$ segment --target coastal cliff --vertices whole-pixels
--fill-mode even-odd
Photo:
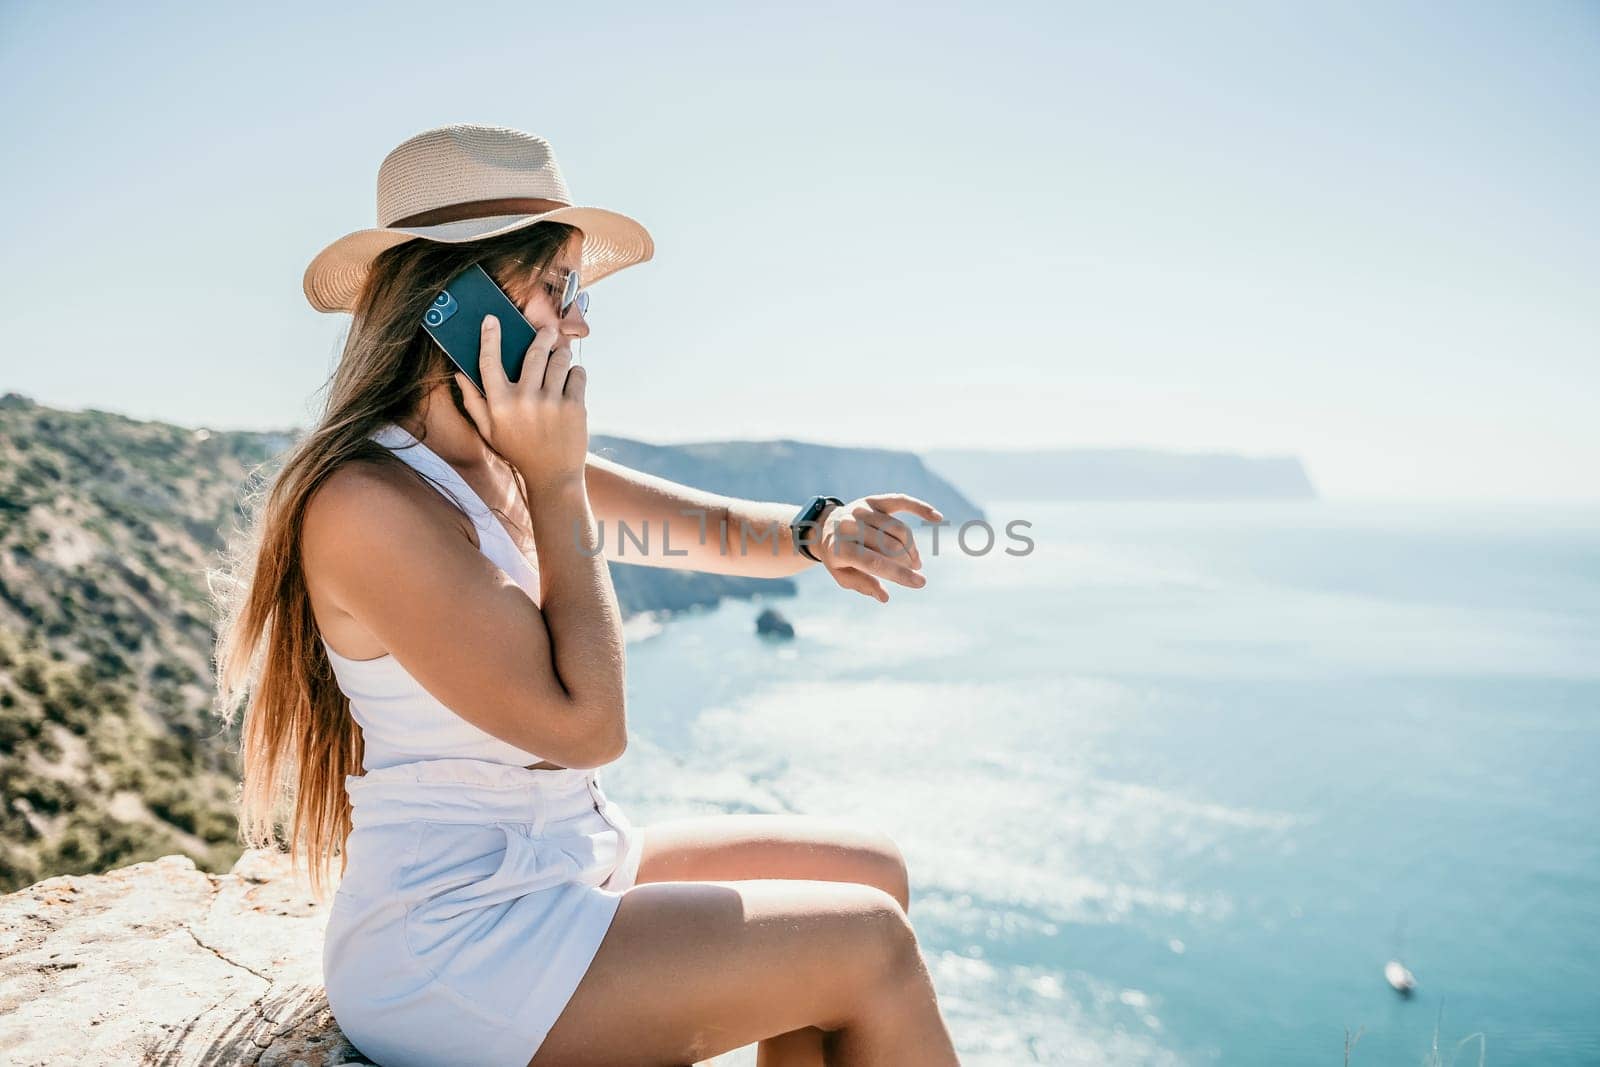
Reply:
[[[982,509],[915,453],[890,449],[825,445],[788,439],[764,441],[729,441],[658,445],[598,433],[591,437],[591,452],[644,472],[715,492],[742,498],[802,502],[820,492],[848,500],[871,493],[896,492],[923,499],[937,506],[947,521],[955,525],[984,516]]]

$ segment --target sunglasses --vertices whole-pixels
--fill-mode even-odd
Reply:
[[[577,304],[580,314],[587,315],[589,304],[589,292],[581,287],[580,271],[572,270],[566,273],[560,286],[548,281],[544,282],[547,291],[553,299],[558,299],[558,314],[564,318],[572,305]]]

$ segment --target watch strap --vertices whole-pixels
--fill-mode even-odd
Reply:
[[[818,518],[829,505],[841,506],[844,502],[836,497],[820,495],[812,497],[797,513],[791,525],[791,531],[795,548],[802,555],[811,560],[820,562],[820,558],[811,551],[809,544],[810,535],[814,532]]]

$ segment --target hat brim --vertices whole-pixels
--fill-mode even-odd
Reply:
[[[356,231],[339,238],[316,255],[305,271],[302,288],[310,304],[320,312],[352,312],[374,258],[386,249],[416,239],[460,244],[507,233],[546,221],[564,222],[582,231],[584,238],[580,271],[585,287],[628,266],[650,260],[654,252],[652,237],[638,221],[619,213],[595,207],[567,206],[539,214],[489,216],[430,226],[373,228]]]

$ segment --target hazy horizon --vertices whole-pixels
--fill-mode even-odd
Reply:
[[[0,12],[0,81],[17,103],[0,122],[16,163],[0,179],[9,200],[0,268],[12,315],[0,386],[46,405],[223,429],[281,430],[310,423],[349,319],[312,312],[299,290],[305,263],[341,234],[373,225],[373,180],[384,153],[415,131],[456,120],[512,125],[550,138],[576,200],[633,214],[655,235],[656,258],[596,285],[587,344],[592,431],[661,443],[782,438],[904,450],[1122,448],[1298,457],[1326,497],[1600,499],[1600,425],[1590,411],[1600,390],[1600,206],[1600,8],[1576,4],[1357,4],[1319,10],[1260,3],[1214,11],[1173,4],[1121,10],[1081,4],[944,5],[907,18],[893,5],[811,6],[802,14],[724,4],[687,13],[626,4],[550,26],[512,5],[478,5],[470,24],[512,28],[473,36],[417,32],[436,11],[392,4],[380,20],[361,10],[11,6]]]

